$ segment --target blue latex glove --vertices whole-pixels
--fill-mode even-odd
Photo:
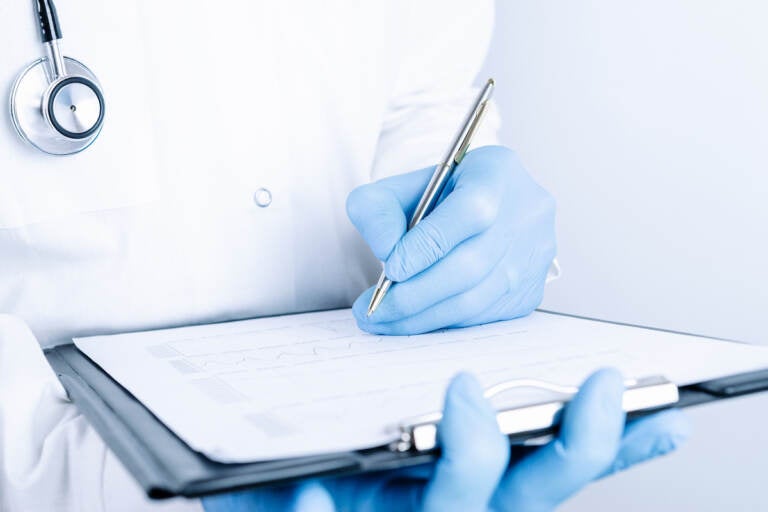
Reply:
[[[595,479],[673,450],[688,437],[688,422],[679,410],[671,410],[637,420],[626,425],[621,403],[623,387],[621,376],[614,370],[602,370],[590,377],[565,411],[559,435],[555,440],[539,448],[518,448],[511,450],[505,437],[500,433],[495,420],[495,412],[479,384],[470,374],[460,374],[451,382],[446,396],[443,420],[439,427],[439,441],[443,452],[436,463],[409,469],[354,477],[310,481],[297,486],[244,492],[204,499],[206,512],[316,511],[321,512],[419,512],[484,511],[537,512],[550,511]]]
[[[360,327],[372,333],[397,335],[423,333],[441,328],[474,325],[523,316],[534,310],[541,302],[546,276],[556,252],[554,221],[555,209],[554,199],[527,174],[513,152],[505,147],[487,146],[468,152],[444,190],[442,202],[413,229],[406,234],[407,223],[433,172],[431,168],[389,178],[357,188],[348,196],[347,207],[349,217],[379,259],[385,262],[385,272],[395,283],[375,313],[368,319],[365,314],[374,288],[363,293],[354,304],[353,311]]]

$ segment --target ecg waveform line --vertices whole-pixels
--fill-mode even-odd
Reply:
[[[191,337],[182,337],[167,341],[169,345],[183,344],[191,342],[194,343],[224,338],[246,336],[250,335],[254,336],[258,336],[266,334],[279,335],[280,332],[292,333],[297,330],[312,328],[341,335],[334,338],[322,338],[304,341],[307,342],[320,341],[324,339],[334,339],[361,335],[354,320],[346,319],[335,320],[322,322],[315,321],[296,325],[284,325],[272,327],[255,329],[251,328],[243,330],[234,330],[230,332]],[[293,343],[302,343],[300,340]],[[338,325],[341,327],[334,327]]]
[[[297,343],[284,343],[234,351],[215,351],[216,343],[212,338],[209,342],[211,352],[183,357],[184,361],[199,371],[218,373],[240,372],[252,370],[270,370],[289,367],[315,364],[330,360],[338,360],[370,355],[417,350],[437,345],[465,344],[526,333],[526,330],[511,330],[491,335],[484,334],[470,338],[449,338],[419,343],[414,343],[410,337],[399,337],[388,339],[381,337],[362,336],[331,338],[320,340],[308,340]],[[505,348],[502,352],[507,355],[510,351],[518,351],[528,349],[526,345],[516,345]],[[305,350],[294,350],[297,346],[302,347],[315,344]],[[450,360],[451,356],[433,358],[433,360]],[[177,363],[169,360],[170,365]],[[415,337],[421,340],[426,338]]]
[[[398,337],[385,347],[385,337],[367,337],[354,336],[359,341],[348,341],[339,346],[329,345],[329,343],[350,338],[346,337],[320,340],[308,340],[296,343],[285,343],[235,351],[213,351],[208,354],[189,356],[185,358],[190,364],[203,371],[211,370],[217,367],[223,370],[247,367],[250,363],[267,364],[291,360],[291,366],[317,363],[330,359],[340,359],[368,355],[415,350],[435,345],[462,344],[525,333],[524,329],[507,332],[466,338],[446,339],[435,342],[413,343],[410,337]],[[301,345],[307,345],[320,342],[305,351],[289,350]],[[285,365],[274,365],[272,366],[260,366],[259,369],[277,368]],[[279,349],[276,353],[264,354],[264,351]],[[238,357],[230,358],[225,356],[238,352]],[[212,342],[211,350],[215,348],[216,343]]]
[[[188,356],[184,358],[196,367],[205,368],[212,365],[229,366],[241,365],[249,361],[264,362],[270,362],[290,358],[296,358],[315,357],[337,353],[355,351],[356,347],[374,347],[383,341],[383,337],[378,337],[372,340],[347,342],[339,346],[328,346],[324,340],[324,344],[311,347],[306,351],[280,350],[276,353],[264,355],[257,355],[268,350],[274,351],[275,348],[292,347],[296,345],[285,344],[275,347],[262,347],[255,349],[240,351],[239,355],[233,358],[224,353],[218,353],[207,356]],[[362,351],[358,353],[371,353],[368,351]]]

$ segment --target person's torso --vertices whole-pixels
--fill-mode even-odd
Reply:
[[[0,312],[15,313],[27,321],[44,344],[81,334],[148,328],[346,306],[374,277],[376,264],[347,220],[344,205],[349,190],[368,180],[383,116],[396,73],[397,5],[363,6],[342,2],[179,2],[115,2],[62,0],[57,3],[64,36],[63,51],[93,69],[102,84],[106,102],[104,130],[94,145],[76,156],[48,157],[22,141],[13,130],[7,111],[2,114],[0,134]],[[16,74],[43,53],[29,1],[0,5],[0,43],[4,48],[0,74],[6,99]]]

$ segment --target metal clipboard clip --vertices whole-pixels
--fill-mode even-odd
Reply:
[[[562,396],[553,400],[501,409],[496,415],[501,432],[511,437],[535,437],[547,434],[559,423],[562,410],[578,391],[578,386],[564,386],[536,379],[515,379],[502,382],[487,388],[483,395],[487,398],[491,398],[501,393],[520,388],[531,388],[552,392]],[[626,388],[623,395],[623,410],[628,413],[634,413],[662,408],[677,403],[679,399],[678,387],[663,376],[652,376],[624,381]],[[434,449],[437,445],[437,427],[442,418],[441,411],[408,419],[398,425],[399,439],[390,445],[390,449],[397,452],[421,452]]]

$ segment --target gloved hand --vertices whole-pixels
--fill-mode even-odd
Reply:
[[[354,477],[310,481],[299,486],[246,492],[203,499],[206,512],[315,511],[321,512],[352,511],[382,512],[397,511],[441,512],[462,511],[537,512],[550,511],[593,480],[673,450],[688,437],[688,422],[679,410],[671,410],[633,421],[626,425],[621,406],[623,386],[621,376],[614,370],[602,370],[591,376],[565,410],[559,436],[543,447],[510,450],[507,440],[499,431],[492,405],[483,396],[483,389],[471,375],[461,374],[451,382],[446,396],[443,420],[437,430],[442,453],[437,463],[411,469]]]
[[[433,172],[432,168],[384,179],[355,189],[348,197],[347,208],[349,217],[378,258],[384,262],[386,275],[395,282],[377,310],[368,319],[366,315],[373,288],[366,291],[354,303],[353,312],[361,328],[372,333],[398,335],[422,333],[442,328],[474,325],[523,316],[534,310],[541,301],[546,277],[556,251],[554,223],[555,206],[553,198],[528,176],[512,150],[498,146],[487,146],[468,152],[445,188],[442,202],[412,230],[406,233],[407,224]]]

